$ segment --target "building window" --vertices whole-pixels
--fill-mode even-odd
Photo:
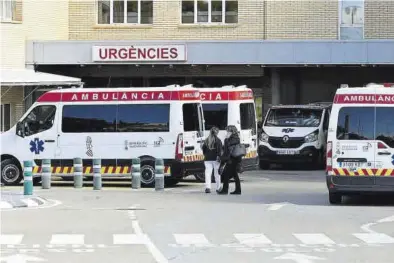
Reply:
[[[340,14],[339,13],[340,22],[339,20],[340,25],[339,34],[340,34],[339,38],[342,40],[360,40],[364,39],[364,0],[340,0],[339,2],[340,6],[339,10]]]
[[[0,111],[1,122],[0,131],[3,132],[4,132],[10,129],[11,127],[11,108],[10,104],[1,104]]]
[[[17,13],[17,4],[16,0],[1,0],[0,3],[0,20],[3,21],[19,21]]]
[[[182,24],[205,23],[222,23],[229,24],[238,23],[238,1],[230,0],[182,0]]]
[[[153,24],[153,0],[98,0],[98,24]]]

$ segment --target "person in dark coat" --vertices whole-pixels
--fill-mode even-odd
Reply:
[[[219,129],[216,127],[212,127],[209,135],[204,142],[202,148],[204,156],[205,174],[205,193],[211,193],[211,179],[212,172],[213,170],[216,184],[216,191],[220,190],[221,183],[221,179],[219,174],[220,158],[222,151],[222,142],[218,137]]]
[[[223,169],[222,174],[223,187],[221,191],[218,192],[218,194],[228,194],[229,186],[229,179],[234,177],[235,183],[235,191],[230,194],[241,194],[241,186],[239,177],[238,173],[242,170],[241,164],[242,160],[242,157],[235,158],[231,156],[231,152],[235,146],[241,143],[240,140],[238,131],[236,127],[231,125],[226,128],[227,133],[226,138],[224,142],[224,146],[223,153],[221,157],[221,169]]]

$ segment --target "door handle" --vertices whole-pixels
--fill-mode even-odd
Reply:
[[[378,152],[378,155],[391,155],[391,153],[389,152]]]
[[[196,148],[193,146],[187,146],[189,147],[185,147],[185,151],[188,151],[193,150]]]
[[[54,140],[44,140],[44,142],[49,143],[54,143],[56,141]]]

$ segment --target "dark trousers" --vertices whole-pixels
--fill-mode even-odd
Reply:
[[[228,192],[229,186],[229,180],[230,178],[234,178],[235,182],[235,191],[237,192],[241,192],[241,188],[239,176],[237,171],[237,167],[236,163],[232,163],[230,164],[226,164],[226,165],[223,171],[222,176],[223,187],[222,190],[224,192]]]

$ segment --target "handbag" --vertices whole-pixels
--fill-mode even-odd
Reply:
[[[246,155],[246,149],[245,145],[241,144],[236,144],[238,145],[235,145],[231,152],[231,157],[236,158],[242,157]]]

